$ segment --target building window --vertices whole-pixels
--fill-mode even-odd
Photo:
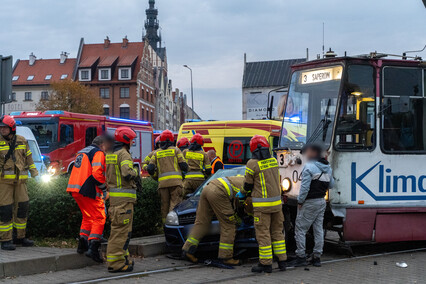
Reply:
[[[128,107],[120,107],[120,118],[124,118],[126,119],[130,118],[130,108]]]
[[[42,91],[41,94],[41,100],[48,100],[49,99],[49,95],[47,91]]]
[[[32,81],[34,79],[34,75],[30,75],[27,77],[27,81]]]
[[[45,76],[45,80],[50,80],[52,77],[53,76],[49,74]]]
[[[100,97],[103,99],[109,99],[110,97],[109,88],[101,88],[99,89],[100,91]]]
[[[119,80],[127,80],[131,79],[131,69],[130,67],[128,68],[120,68],[119,71]]]
[[[12,92],[11,99],[12,101],[16,101],[16,93],[14,92]]]
[[[82,81],[90,81],[91,79],[91,74],[90,69],[81,69],[83,70],[79,70],[79,80]]]
[[[147,108],[146,113],[146,120],[149,121],[149,111]]]
[[[68,76],[68,74],[62,74],[60,79],[63,80],[67,78]]]
[[[104,111],[103,115],[108,116],[110,115],[110,108],[108,107],[104,107],[103,109]]]
[[[32,101],[32,93],[30,92],[25,92],[25,101]]]
[[[120,98],[129,98],[130,96],[129,92],[129,88],[127,87],[124,87],[120,88]]]
[[[110,68],[107,68],[103,69],[99,69],[99,80],[111,80],[111,70]]]
[[[12,81],[17,81],[19,78],[19,76],[13,76]]]
[[[424,86],[426,78],[425,76],[426,70],[419,68],[411,68],[385,67],[383,71],[383,88],[381,112],[381,133],[382,149],[388,153],[426,153],[426,131],[423,126],[426,118],[426,100]]]

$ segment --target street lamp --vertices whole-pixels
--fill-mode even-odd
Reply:
[[[190,70],[191,84],[191,103],[192,107],[191,105],[192,111],[192,120],[194,120],[194,107],[193,90],[193,83],[192,70],[188,65],[184,65],[182,66]]]

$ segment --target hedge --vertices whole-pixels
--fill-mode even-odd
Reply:
[[[49,237],[64,238],[73,238],[78,236],[81,222],[81,213],[74,199],[65,191],[68,183],[68,178],[64,177],[58,177],[47,183],[32,179],[28,183],[28,190],[30,201],[30,208],[27,228],[28,236],[39,238]],[[157,192],[157,184],[152,178],[145,178],[142,183],[143,187],[142,192],[138,192],[138,200],[135,206],[134,214],[133,231],[132,236],[137,237],[150,235],[158,233],[161,228],[161,224],[160,201]],[[105,227],[105,236],[109,235],[110,225],[108,221]]]

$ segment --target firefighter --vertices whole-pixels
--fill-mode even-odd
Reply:
[[[32,153],[25,138],[16,134],[16,122],[11,116],[5,115],[0,118],[0,215],[0,234],[1,248],[4,250],[15,250],[15,244],[20,244],[26,247],[33,246],[34,242],[25,237],[29,205],[29,200],[26,183],[29,171],[32,177],[38,176],[38,172],[32,158]],[[17,236],[12,232],[14,228]]]
[[[161,198],[161,210],[163,222],[164,222],[167,215],[181,200],[183,188],[182,185],[182,171],[186,172],[188,170],[188,166],[180,150],[174,146],[174,142],[173,132],[166,130],[160,134],[160,148],[154,154],[147,169],[148,172],[151,176],[156,175],[158,176],[159,186],[158,190]]]
[[[212,169],[211,173],[213,174],[222,169],[224,169],[224,165],[222,161],[219,156],[216,155],[216,151],[212,149],[210,149],[207,153],[208,156],[210,160]]]
[[[233,259],[233,250],[236,231],[236,220],[237,216],[235,211],[234,200],[236,194],[244,187],[244,176],[233,176],[215,179],[207,184],[203,189],[197,209],[195,222],[182,249],[183,257],[195,263],[199,261],[194,255],[199,243],[202,239],[209,231],[212,217],[215,215],[219,221],[220,227],[220,238],[218,258],[226,265],[238,265],[240,261]]]
[[[152,157],[152,156],[156,150],[160,147],[160,141],[159,143],[160,136],[158,136],[155,140],[154,146],[154,150],[149,153],[145,158],[143,164],[142,169],[146,171],[149,163]]]
[[[189,170],[185,175],[184,186],[185,191],[184,195],[186,196],[187,194],[192,193],[204,182],[205,178],[211,175],[211,168],[210,161],[207,155],[203,150],[202,147],[204,144],[204,140],[201,134],[197,133],[191,138],[190,143],[188,150],[184,151],[183,155],[188,164]]]
[[[183,153],[187,148],[188,150],[188,148],[190,144],[189,139],[185,137],[182,137],[182,138],[178,140],[177,145],[177,146]]]
[[[68,184],[67,191],[72,195],[79,207],[82,213],[82,220],[80,230],[80,236],[77,251],[80,255],[86,252],[86,256],[90,257],[97,262],[102,263],[103,261],[99,251],[106,218],[105,209],[105,200],[107,196],[106,190],[107,185],[105,175],[105,154],[112,146],[113,142],[112,138],[106,136],[98,136],[93,140],[91,145],[78,152],[73,167]]]
[[[111,231],[107,247],[107,263],[109,272],[129,272],[133,270],[134,261],[129,259],[129,255],[128,248],[131,236],[133,219],[134,207],[137,198],[136,191],[136,180],[141,179],[137,169],[133,167],[133,161],[130,152],[130,147],[133,141],[136,137],[136,133],[129,127],[118,127],[115,132],[115,137],[116,143],[112,154],[108,154],[106,158],[107,170],[107,179],[109,194],[110,205],[108,213],[111,221]]]
[[[278,164],[275,158],[271,157],[270,146],[266,138],[260,135],[255,135],[250,142],[250,150],[252,153],[252,158],[247,163],[246,168],[244,188],[236,196],[242,199],[247,195],[251,195],[253,204],[254,214],[254,222],[256,237],[259,247],[259,264],[252,268],[252,272],[260,273],[263,272],[271,273],[273,254],[278,258],[279,269],[283,271],[287,268],[285,262],[287,258],[285,241],[283,233],[283,225],[284,219],[282,210],[281,191],[279,176]]]

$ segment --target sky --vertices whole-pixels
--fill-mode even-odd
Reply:
[[[193,69],[194,94],[194,109],[204,119],[242,119],[242,81],[245,52],[248,62],[306,57],[306,47],[312,60],[322,51],[322,26],[325,25],[325,49],[331,48],[340,56],[346,51],[348,55],[364,54],[374,51],[396,54],[409,50],[420,50],[426,45],[426,9],[421,0],[358,0],[354,1],[328,0],[317,1],[309,0],[156,0],[164,45],[167,49],[170,79],[174,88],[178,88],[190,97],[190,75],[188,69],[182,68],[185,63]],[[127,35],[130,41],[140,41],[148,0],[60,0],[2,0],[0,23],[2,29],[0,39],[0,55],[13,55],[14,59],[27,59],[31,51],[39,58],[58,58],[62,50],[68,52],[72,58],[76,56],[80,39],[83,37],[86,43],[101,43],[107,35],[114,42],[121,42],[123,37]],[[419,54],[426,58],[426,51]]]

